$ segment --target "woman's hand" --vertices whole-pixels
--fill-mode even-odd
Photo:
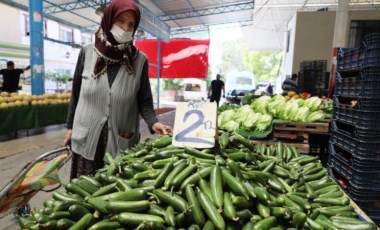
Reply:
[[[156,123],[152,126],[152,130],[156,133],[161,135],[165,135],[172,132],[172,128],[169,126],[162,124],[158,122]]]
[[[63,144],[64,146],[68,146],[69,145],[71,141],[72,129],[67,129],[64,140]]]

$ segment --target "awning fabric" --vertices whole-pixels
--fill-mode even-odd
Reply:
[[[169,43],[161,42],[161,78],[207,78],[208,72],[208,60],[209,40],[172,39]],[[134,43],[141,51],[147,55],[149,63],[149,78],[157,78],[157,55],[158,51],[157,46],[157,40],[139,40]]]

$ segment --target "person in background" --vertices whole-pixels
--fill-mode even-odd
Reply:
[[[4,76],[3,77],[3,81],[2,90],[3,91],[11,93],[19,91],[18,90],[20,78],[20,75],[26,71],[30,69],[30,65],[25,68],[21,69],[19,68],[15,68],[14,62],[12,61],[8,61],[7,64],[7,69],[1,69],[0,71],[0,75]]]
[[[216,75],[216,80],[213,80],[211,83],[208,94],[210,98],[210,102],[216,102],[217,104],[217,106],[219,106],[219,102],[221,98],[222,94],[224,99],[225,95],[225,92],[224,83],[221,79],[221,75],[219,74]],[[222,92],[223,90],[223,94]]]
[[[286,94],[290,91],[297,91],[297,74],[292,74],[291,78],[287,78],[283,83],[282,85],[283,95],[288,95]]]
[[[73,78],[69,78],[67,82],[66,83],[66,91],[67,93],[71,93],[72,91],[73,82]]]
[[[268,94],[269,95],[273,95],[273,85],[272,87],[271,82],[269,82],[268,86],[266,90],[266,91]]]
[[[105,164],[103,160],[105,152],[109,152],[115,157],[123,150],[134,147],[140,140],[139,126],[140,122],[140,114],[148,125],[151,133],[163,134],[172,133],[172,128],[158,122],[153,106],[152,94],[148,76],[148,62],[146,56],[133,45],[133,36],[140,22],[140,9],[133,0],[113,0],[105,11],[99,28],[95,34],[95,43],[88,44],[83,47],[79,55],[73,80],[73,84],[67,122],[67,130],[63,145],[71,145],[74,154],[72,160],[71,179],[82,175],[92,175]]]

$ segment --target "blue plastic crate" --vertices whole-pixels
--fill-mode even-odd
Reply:
[[[379,171],[380,174],[380,159],[374,159],[370,158],[370,159],[363,158],[359,156],[354,152],[350,152],[340,147],[333,143],[329,143],[329,154],[332,155],[337,159],[361,173],[364,172],[370,172]]]
[[[358,188],[352,185],[346,178],[346,176],[342,175],[341,175],[340,171],[334,168],[329,167],[329,174],[331,178],[337,182],[337,183],[346,194],[350,196],[350,198],[354,200],[356,202],[364,201],[371,202],[375,202],[380,200],[380,195],[379,191],[373,190],[368,190],[364,188]]]
[[[358,99],[342,97],[334,96],[334,102],[333,119],[341,121],[354,126],[363,130],[376,131],[380,132],[380,122],[378,122],[380,115],[380,100],[374,100],[362,98]]]
[[[380,67],[380,34],[371,34],[366,36],[360,48],[338,48],[337,59],[337,71],[348,71],[359,70],[363,68],[370,67]]]
[[[337,72],[335,90],[335,96],[366,98],[371,98],[380,99],[380,69],[370,68],[366,68],[359,72]]]
[[[331,123],[331,129],[339,132],[349,136],[355,139],[360,141],[371,142],[380,142],[380,131],[365,129],[363,129],[359,127],[338,119],[333,119]]]
[[[300,69],[301,71],[314,70],[326,70],[327,68],[327,60],[315,60],[313,61],[302,61],[300,64]]]
[[[331,137],[330,141],[337,146],[346,150],[347,151],[355,154],[355,156],[360,157],[363,159],[369,159],[380,160],[380,142],[360,141],[350,136],[335,130],[331,130]]]
[[[328,164],[327,164],[329,168],[333,173],[337,173],[343,177],[347,182],[346,185],[348,188],[353,187],[357,188],[357,189],[376,192],[380,192],[380,178],[371,178],[369,174],[367,177],[363,177],[359,175],[352,172],[351,168],[346,165],[343,164],[337,160],[332,156],[329,156]],[[377,173],[372,173],[375,174]]]

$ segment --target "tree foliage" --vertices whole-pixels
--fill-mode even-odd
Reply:
[[[254,73],[257,82],[264,81],[273,81],[277,78],[281,64],[282,60],[282,52],[258,51],[251,51],[247,49],[243,49],[243,59],[242,61],[245,68],[247,70]]]
[[[228,41],[223,43],[222,64],[219,72],[223,73],[227,73],[233,71],[248,71],[253,73],[256,78],[256,82],[267,81],[273,81],[277,78],[279,70],[282,60],[282,52],[268,51],[251,51],[243,40],[235,40],[233,41]]]

